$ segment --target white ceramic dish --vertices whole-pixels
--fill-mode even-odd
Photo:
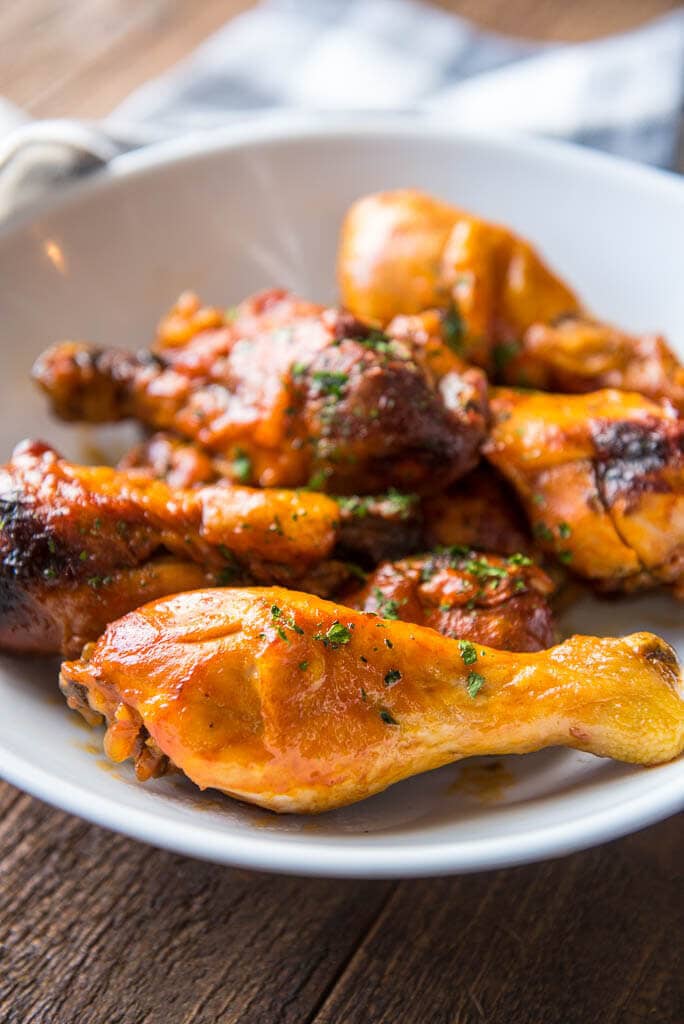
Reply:
[[[382,188],[413,185],[508,224],[532,238],[600,314],[634,328],[663,328],[675,344],[684,342],[684,295],[681,284],[684,229],[684,185],[677,179],[564,146],[520,139],[460,135],[434,125],[358,119],[299,123],[268,120],[118,158],[108,170],[5,228],[0,238],[2,396],[0,438],[3,458],[22,436],[45,436],[71,456],[84,457],[84,432],[52,423],[26,378],[33,357],[53,339],[72,336],[131,346],[146,343],[160,314],[183,288],[192,287],[212,302],[229,304],[255,289],[279,283],[315,299],[333,299],[335,238],[345,207],[360,194]],[[98,751],[100,737],[85,730],[56,693],[54,662],[0,659],[0,774],[31,793],[92,821],[179,852],[246,867],[316,875],[403,876],[480,870],[566,853],[647,825],[684,806],[684,760],[645,771],[558,749],[505,760],[491,773],[478,764],[452,766],[411,780],[357,806],[314,819],[281,818],[210,793],[203,795],[177,777],[138,786],[128,766],[108,766]],[[622,602],[590,602],[573,608],[565,623],[568,630],[612,633],[651,628],[684,649],[681,607],[660,596]]]

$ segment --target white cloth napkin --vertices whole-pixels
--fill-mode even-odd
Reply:
[[[233,20],[169,72],[137,90],[100,126],[115,152],[164,137],[217,126],[264,110],[365,111],[411,111],[462,127],[519,129],[567,139],[666,168],[678,167],[684,98],[684,10],[679,10],[628,33],[575,45],[539,44],[482,31],[463,19],[416,0],[268,0]],[[23,127],[0,147],[0,213],[26,196],[25,179],[41,190],[52,180],[87,170],[94,162],[69,149],[72,159],[55,160],[54,147],[45,152],[45,137],[30,122]],[[0,131],[21,119],[21,113],[0,100]],[[6,165],[14,161],[12,196],[8,198]],[[15,150],[21,149],[23,170],[17,175]],[[96,163],[108,145],[96,146]]]

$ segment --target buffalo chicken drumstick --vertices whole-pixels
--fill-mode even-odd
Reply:
[[[195,591],[148,604],[110,625],[101,640],[62,668],[61,687],[71,707],[81,710],[89,721],[107,719],[106,752],[115,762],[134,757],[139,778],[161,773],[172,763],[202,788],[212,787],[249,802],[281,812],[319,812],[361,800],[402,779],[472,755],[522,753],[553,745],[563,745],[628,762],[650,764],[670,760],[684,748],[684,703],[678,688],[682,681],[674,652],[665,642],[646,632],[614,640],[577,636],[548,651],[529,654],[502,652],[445,638],[430,629],[359,612],[307,595],[277,588]]]

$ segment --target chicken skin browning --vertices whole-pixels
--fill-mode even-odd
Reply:
[[[638,394],[609,390],[573,396],[498,389],[492,401],[494,423],[486,449],[487,458],[514,486],[522,502],[540,548],[558,557],[569,569],[605,589],[630,591],[663,583],[673,585],[680,593],[684,576],[684,424],[671,409],[661,407]]]
[[[102,350],[84,343],[64,342],[47,351],[34,365],[34,376],[61,418],[98,422],[134,418],[157,430],[169,430],[200,445],[233,466],[235,479],[264,486],[309,486],[335,493],[370,493],[394,486],[405,490],[436,491],[475,466],[486,427],[486,379],[479,369],[466,367],[440,339],[432,337],[424,344],[392,339],[337,310],[314,306],[277,290],[246,299],[223,325],[199,329],[190,315],[184,340],[180,313],[175,333],[163,326],[154,352],[136,356],[121,350]]]
[[[338,274],[343,305],[357,316],[396,331],[409,319],[417,327],[423,314],[433,323],[431,307],[442,310],[442,335],[461,354],[507,383],[564,392],[587,392],[607,387],[637,391],[656,400],[667,399],[684,412],[684,368],[660,335],[633,336],[598,321],[587,312],[571,289],[546,267],[531,245],[509,230],[445,204],[415,190],[400,190],[367,196],[351,206],[343,226],[339,251]]]
[[[263,491],[244,487],[207,487],[196,490],[171,489],[165,483],[103,467],[84,467],[69,463],[47,446],[35,442],[22,444],[0,474],[0,648],[7,650],[75,654],[87,640],[96,638],[108,622],[154,596],[226,582],[285,582],[328,593],[349,575],[342,564],[331,560],[333,549],[341,535],[338,504],[326,495],[282,490]]]
[[[684,748],[684,706],[679,669],[672,648],[652,634],[640,633],[621,639],[575,637],[545,652],[516,654],[475,646],[475,661],[461,644],[423,627],[382,619],[303,594],[275,588],[195,591],[151,603],[113,623],[99,642],[88,647],[81,659],[63,665],[60,684],[70,706],[83,712],[89,721],[106,718],[105,751],[116,762],[133,757],[141,780],[162,773],[170,762],[202,788],[212,787],[254,804],[282,812],[316,813],[361,800],[404,778],[473,755],[529,752],[550,745],[563,745],[633,763],[653,764],[674,758]]]
[[[447,636],[495,648],[516,651],[536,651],[550,647],[554,640],[553,616],[546,598],[555,590],[552,580],[525,555],[518,553],[507,559],[462,548],[456,548],[430,556],[423,556],[381,564],[369,578],[362,590],[346,599],[350,606],[385,617],[427,626]]]

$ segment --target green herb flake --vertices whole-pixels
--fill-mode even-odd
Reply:
[[[274,604],[270,608],[272,618],[276,619],[280,618],[282,614],[281,610],[278,606]]]
[[[470,697],[474,699],[481,689],[485,682],[484,677],[479,673],[473,671],[469,673],[466,683],[466,688]]]
[[[509,565],[521,567],[527,567],[532,565],[533,563],[532,559],[528,556],[520,552],[517,552],[508,557],[507,561]]]
[[[299,669],[302,671],[306,671],[308,667],[308,661],[303,661],[299,663]]]
[[[342,397],[343,390],[348,381],[348,374],[342,372],[338,372],[321,370],[313,373],[312,378],[321,391],[336,398]]]
[[[463,344],[465,336],[465,325],[455,303],[443,314],[442,325],[443,335],[445,343],[457,354],[461,354],[463,350]]]
[[[231,466],[233,475],[240,483],[246,483],[251,480],[252,472],[252,463],[250,458],[244,451],[238,451],[232,461]]]
[[[554,537],[552,532],[546,523],[540,521],[534,525],[533,532],[538,538],[547,542],[553,542]]]
[[[558,553],[558,557],[560,561],[564,564],[568,564],[572,561],[573,553],[569,550],[563,550]]]
[[[394,646],[392,642],[389,638],[385,638],[384,642],[388,649],[392,649],[393,647]]]
[[[366,664],[368,664],[368,660],[365,656],[361,655],[359,660],[363,663]]]
[[[397,620],[399,617],[399,609],[404,602],[400,602],[394,599],[390,599],[385,596],[379,587],[375,587],[373,591],[373,597],[377,606],[376,610],[378,615],[386,619]]]
[[[278,625],[276,629],[277,634],[281,639],[287,643],[289,643],[289,640],[285,631],[282,626]]]
[[[395,685],[402,679],[401,672],[397,669],[391,669],[385,674],[384,679],[384,685],[387,687],[391,687]]]
[[[88,559],[88,554],[87,550],[81,550],[79,554],[79,559],[80,561],[84,561]]]
[[[379,710],[379,716],[384,723],[388,725],[394,725],[398,727],[399,723],[387,709],[383,708]]]
[[[291,372],[293,378],[297,379],[302,377],[306,373],[308,368],[307,364],[300,362],[296,362],[292,365]]]
[[[336,649],[347,644],[351,641],[351,632],[349,628],[336,620],[325,633],[318,633],[314,635],[313,639],[322,641],[326,647],[330,647]]]
[[[558,531],[559,535],[562,539],[566,539],[570,537],[572,530],[569,524],[565,521],[558,524]]]
[[[459,648],[464,665],[473,665],[477,660],[477,651],[472,641],[460,639],[459,642]]]

